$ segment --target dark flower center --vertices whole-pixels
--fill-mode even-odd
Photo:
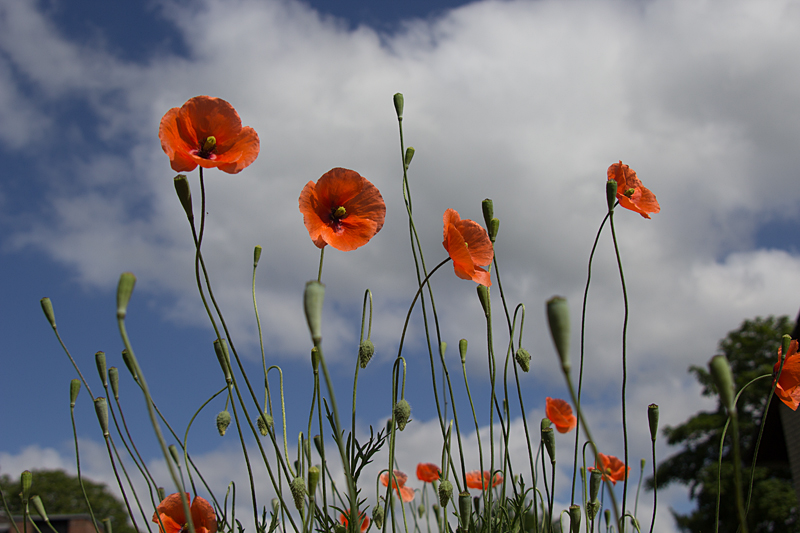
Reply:
[[[202,158],[207,159],[215,159],[214,152],[216,148],[216,138],[213,136],[208,136],[203,142],[202,146],[199,150],[195,150],[193,154]]]

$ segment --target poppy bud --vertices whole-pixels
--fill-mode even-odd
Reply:
[[[121,274],[118,285],[117,292],[117,319],[123,319],[126,317],[127,307],[135,285],[136,279],[135,275],[129,272]]]
[[[596,501],[599,494],[599,490],[601,485],[602,478],[602,474],[600,470],[595,468],[590,473],[590,501]]]
[[[373,508],[372,519],[377,529],[382,529],[384,517],[384,509],[383,505],[379,502],[380,503]],[[380,501],[384,501],[382,497]]]
[[[404,399],[402,399],[396,403],[394,407],[394,414],[397,424],[398,430],[403,431],[409,421],[410,413],[410,404]]]
[[[174,186],[179,199],[189,221],[194,221],[190,188],[187,177],[183,174],[179,174],[174,179]]]
[[[94,400],[96,412],[104,437],[109,438],[108,421],[108,414],[107,403],[106,399],[102,397],[99,397]]]
[[[425,510],[425,509],[424,505],[420,504],[417,509],[418,515],[420,518],[424,516]]]
[[[569,309],[566,299],[558,296],[553,296],[547,303],[547,313],[549,326],[552,338],[561,361],[562,369],[563,373],[569,373],[571,367],[569,353],[570,327],[569,316]]]
[[[485,316],[488,318],[490,313],[490,307],[489,288],[483,285],[478,284],[477,289],[478,296]]]
[[[556,462],[555,449],[555,439],[554,432],[552,427],[549,427],[541,429],[541,438],[544,444],[552,464]]]
[[[302,477],[295,477],[290,484],[290,489],[296,508],[300,511],[302,511],[305,497],[306,493],[305,483]]]
[[[607,204],[609,213],[613,212],[614,207],[616,202],[616,198],[618,186],[617,180],[613,179],[607,180],[606,189]]]
[[[321,343],[321,319],[325,288],[324,284],[317,281],[310,281],[306,283],[304,295],[304,309],[311,336],[315,346]]]
[[[375,349],[374,345],[371,340],[368,339],[360,343],[359,350],[359,364],[362,369],[366,368],[369,362],[374,354]]]
[[[445,479],[440,482],[438,489],[439,502],[443,508],[447,506],[452,497],[453,492],[453,488],[452,484],[449,480]]]
[[[719,393],[721,402],[725,407],[730,417],[735,417],[737,414],[735,409],[734,400],[735,392],[733,379],[730,367],[727,359],[723,354],[712,357],[709,363],[710,372]]]
[[[781,356],[781,361],[784,361],[788,354],[790,349],[791,343],[791,336],[787,334],[782,337]]]
[[[119,399],[119,370],[115,367],[110,367],[108,370],[108,376],[111,386],[112,392],[116,401]]]
[[[569,507],[570,525],[570,533],[580,533],[580,524],[582,515],[580,506],[574,504]]]
[[[313,438],[314,443],[317,451],[320,456],[324,456],[323,441],[320,435],[315,435]]]
[[[216,418],[216,426],[220,436],[224,436],[231,421],[231,417],[230,413],[226,410],[219,412]]]
[[[643,471],[646,465],[646,459],[644,458],[643,457],[640,461],[640,467],[642,471]]]
[[[394,105],[398,119],[402,120],[404,105],[404,98],[402,93],[395,93],[393,99]]]
[[[648,419],[650,430],[651,438],[655,443],[657,436],[658,425],[659,419],[659,406],[656,404],[650,404],[648,407]]]
[[[462,364],[465,364],[466,360],[466,356],[468,344],[468,341],[465,339],[461,339],[459,342],[459,350]]]
[[[520,348],[516,351],[515,358],[521,369],[525,372],[529,372],[530,367],[531,355],[525,348]]]
[[[259,416],[257,420],[257,424],[259,431],[263,436],[267,436],[269,434],[269,430],[273,425],[274,421],[272,415],[264,413]]]
[[[102,519],[102,521],[103,529],[104,533],[112,533],[112,528],[111,519],[107,517],[107,518]]]
[[[610,509],[605,509],[604,512],[604,516],[606,524],[606,527],[607,531],[610,527],[611,523],[611,513]]]
[[[96,366],[99,374],[101,378],[101,381],[104,387],[107,387],[106,361],[105,353],[101,351],[95,353]]]
[[[53,329],[56,329],[56,325],[52,303],[49,298],[45,297],[40,300],[40,304],[47,319]]]
[[[500,221],[496,218],[492,218],[489,222],[487,228],[487,232],[491,242],[494,244],[497,234],[499,230]]]
[[[256,267],[257,266],[261,256],[262,252],[262,247],[258,245],[254,247],[254,267]]]
[[[410,162],[411,162],[415,154],[415,149],[412,147],[408,147],[406,150],[404,158],[404,163],[406,170],[410,166]]]
[[[135,369],[135,365],[134,365],[130,354],[127,349],[123,349],[121,353],[123,360],[132,376],[134,380],[138,383],[138,375]]]
[[[493,202],[491,198],[487,198],[482,201],[482,211],[485,223],[488,228],[490,222],[494,216],[493,211]]]
[[[30,497],[30,491],[32,484],[32,473],[28,470],[24,470],[21,475],[21,489],[22,487],[21,496],[23,502],[27,502]]]
[[[73,407],[75,406],[76,400],[81,387],[81,381],[78,379],[72,379],[70,383],[70,406]]]
[[[42,517],[45,522],[49,522],[49,519],[45,510],[43,504],[39,495],[35,495],[31,497],[31,501],[38,514]]]
[[[313,497],[316,491],[317,486],[319,481],[321,472],[319,466],[311,466],[308,471],[308,477],[309,485],[308,492],[311,497]]]
[[[461,525],[460,531],[464,533],[468,533],[471,515],[471,503],[469,491],[466,491],[459,494],[459,510]]]
[[[230,384],[232,381],[230,370],[230,358],[226,339],[217,339],[213,341],[214,350],[225,377],[226,383]]]

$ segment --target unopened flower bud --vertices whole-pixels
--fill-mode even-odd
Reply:
[[[410,414],[411,409],[409,403],[404,399],[402,399],[396,403],[394,407],[394,414],[397,424],[398,429],[403,432],[409,420]]]
[[[407,170],[415,154],[415,149],[412,147],[408,147],[406,150],[404,157],[404,165]]]
[[[32,473],[28,470],[24,470],[21,475],[21,489],[22,487],[21,496],[23,502],[27,502],[30,498],[30,492],[32,484]]]
[[[296,508],[300,511],[302,511],[306,493],[305,483],[302,477],[295,477],[290,484],[290,489]]]
[[[466,356],[468,344],[468,341],[465,339],[461,339],[459,342],[459,351],[462,364],[465,364],[466,360]]]
[[[99,397],[94,400],[96,412],[104,437],[109,437],[108,420],[108,413],[107,402],[104,397]]]
[[[73,407],[75,406],[76,400],[81,387],[81,381],[77,378],[71,380],[70,385],[70,406]]]
[[[404,107],[404,98],[402,93],[395,93],[393,99],[394,105],[398,119],[402,120]]]
[[[734,417],[737,415],[734,403],[734,398],[735,394],[733,377],[728,360],[724,355],[717,355],[712,358],[709,363],[710,372],[719,393],[721,402],[726,409],[729,416]]]
[[[45,297],[40,300],[41,307],[48,321],[53,329],[56,329],[56,325],[52,303],[49,298]]]
[[[189,221],[194,221],[190,188],[187,177],[183,174],[179,174],[174,179],[174,186],[179,199]]]
[[[491,198],[487,198],[482,201],[482,211],[485,223],[488,228],[491,219],[495,217],[494,216],[493,209],[493,202]]]
[[[452,484],[449,480],[445,479],[440,482],[438,489],[439,502],[443,508],[446,507],[452,498],[453,492],[453,488]]]
[[[101,378],[101,381],[104,387],[107,387],[107,378],[106,361],[105,352],[99,351],[95,353],[96,366],[99,374]]]
[[[226,383],[231,383],[232,381],[230,366],[230,357],[226,339],[215,339],[213,342],[214,350],[221,368],[223,371]]]
[[[125,364],[132,376],[134,380],[138,383],[138,375],[134,364],[131,356],[127,349],[123,349],[121,353],[123,360]]]
[[[525,348],[520,348],[516,351],[515,358],[521,369],[525,372],[529,372],[530,368],[531,355]]]
[[[569,310],[566,298],[555,296],[547,301],[547,314],[549,327],[553,341],[561,361],[562,369],[563,373],[569,373],[571,368],[569,351],[570,333]]]
[[[610,509],[605,509],[604,512],[604,518],[606,523],[606,527],[607,531],[610,528],[611,524],[611,513]]]
[[[129,272],[124,272],[120,277],[117,290],[117,317],[119,320],[126,318],[127,308],[129,302],[135,285],[136,279],[135,275]]]
[[[316,435],[313,437],[313,441],[316,449],[318,453],[321,457],[324,457],[324,453],[323,440],[321,436],[320,435]]]
[[[425,510],[425,506],[421,504],[418,507],[417,511],[418,515],[420,518],[424,516]]]
[[[489,288],[483,285],[478,284],[477,289],[477,293],[485,316],[488,318],[490,313],[490,307]]]
[[[274,421],[273,416],[267,413],[263,413],[258,417],[257,422],[258,429],[262,436],[268,436],[269,430],[273,425]]]
[[[46,512],[43,504],[39,495],[35,495],[31,497],[31,501],[34,507],[38,514],[42,517],[45,522],[50,522]]]
[[[555,463],[556,461],[555,439],[554,432],[552,427],[548,427],[541,430],[541,438],[544,444],[551,461],[551,463]]]
[[[115,367],[110,367],[108,370],[108,376],[111,387],[115,400],[119,400],[119,370]]]
[[[606,190],[607,204],[609,213],[613,212],[614,207],[616,202],[616,198],[618,187],[617,181],[613,179],[609,179],[606,184]]]
[[[262,248],[260,245],[256,245],[254,249],[254,267],[256,267],[257,266],[261,256],[262,252]]]
[[[372,514],[372,519],[377,529],[382,529],[385,514],[383,505],[382,504],[383,498],[381,498],[381,501],[379,501],[378,505],[374,506]]]
[[[492,218],[489,222],[487,228],[487,232],[491,242],[494,244],[499,230],[500,221],[496,218]]]
[[[321,472],[319,466],[311,466],[308,471],[308,494],[312,497],[314,496],[320,478]]]
[[[230,413],[226,410],[219,412],[216,418],[216,426],[220,436],[224,436],[231,421],[231,417]]]
[[[374,355],[375,349],[374,345],[371,340],[367,339],[362,342],[359,347],[359,364],[362,369],[366,368],[373,355]]]
[[[659,406],[656,404],[650,404],[648,407],[648,419],[651,437],[652,441],[656,442],[658,428],[659,416]]]

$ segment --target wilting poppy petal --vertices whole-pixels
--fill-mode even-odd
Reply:
[[[394,470],[394,475],[396,482],[393,479],[393,487],[404,502],[409,502],[413,500],[415,495],[414,490],[404,486],[408,478],[406,474],[398,470]],[[380,481],[384,486],[388,486],[389,478],[389,472],[385,472],[380,475]]]
[[[800,404],[800,354],[798,354],[798,340],[792,340],[777,383],[775,389],[775,395],[789,407],[793,410],[796,410]],[[780,363],[782,352],[782,347],[780,347],[778,353],[778,362],[774,365],[773,372],[773,382],[780,368]]]
[[[589,470],[597,469],[601,472],[603,480],[610,481],[615,485],[617,481],[621,481],[625,480],[630,470],[630,466],[626,468],[623,462],[615,456],[610,456],[599,453],[598,454],[601,464],[601,466],[589,467]]]
[[[159,524],[159,517],[163,527],[159,526],[162,533],[180,533],[187,524],[180,493],[174,493],[164,499],[158,506],[151,521]],[[187,500],[191,501],[190,512],[196,533],[215,533],[217,529],[217,519],[213,508],[208,501],[201,497],[195,497],[193,502],[187,492]]]
[[[418,479],[424,482],[430,482],[438,480],[440,477],[440,471],[437,465],[432,463],[419,463],[417,467],[416,474]]]
[[[207,96],[197,96],[189,100],[180,108],[171,108],[160,121],[159,132],[162,148],[170,160],[172,169],[178,172],[191,171],[199,165],[204,168],[218,168],[226,173],[235,174],[247,167],[257,158],[260,148],[260,143],[257,133],[251,127],[242,127],[241,120],[237,112],[227,101]]]
[[[360,528],[361,532],[366,531],[369,525],[370,520],[363,511],[359,515],[361,522],[361,526]],[[342,513],[340,513],[339,520],[341,524],[347,527],[348,523],[348,518]]]
[[[475,470],[466,473],[466,485],[468,488],[479,489],[484,489],[488,487],[490,482],[490,473],[487,471],[480,472],[482,471]],[[502,483],[503,477],[500,473],[496,473],[491,481],[491,487],[494,487]]]
[[[490,274],[480,266],[490,265],[493,259],[493,246],[485,229],[475,222],[468,219],[461,220],[459,215],[454,209],[447,209],[444,214],[443,244],[453,262],[455,274],[462,279],[470,279],[487,287],[491,286]]]
[[[570,431],[576,427],[577,420],[573,413],[571,406],[564,400],[546,397],[546,416],[555,426],[560,433],[565,433]]]
[[[614,179],[617,183],[617,198],[621,206],[625,208],[636,212],[649,219],[649,213],[656,213],[660,212],[660,207],[655,196],[649,189],[645,188],[637,177],[636,172],[620,161],[611,165],[606,172],[609,180]]]
[[[383,227],[386,209],[381,194],[374,185],[354,171],[342,168],[334,168],[322,176],[316,183],[309,181],[301,193],[299,200],[299,207],[304,218],[304,222],[311,238],[317,247],[322,248],[328,244],[341,251],[351,251],[365,244]]]

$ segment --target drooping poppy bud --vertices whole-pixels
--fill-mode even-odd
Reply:
[[[409,421],[411,408],[409,403],[404,399],[402,399],[396,403],[394,409],[394,414],[397,424],[398,430],[403,431]]]
[[[257,425],[260,432],[262,436],[268,436],[269,430],[273,425],[274,421],[272,415],[266,413],[262,413],[257,420]]]
[[[384,508],[382,502],[385,501],[381,496],[379,503],[373,509],[372,515],[372,519],[375,525],[379,530],[382,529],[384,519],[385,515]]]
[[[230,384],[232,381],[230,366],[230,358],[226,339],[217,339],[212,342],[217,358],[225,377],[226,383]]]
[[[531,355],[525,348],[520,348],[516,351],[515,358],[521,369],[525,372],[529,372],[530,368]]]
[[[453,488],[452,484],[449,480],[445,479],[440,482],[438,490],[439,502],[443,508],[447,506],[449,502],[452,498],[453,492]]]
[[[374,355],[375,349],[374,345],[371,340],[367,339],[362,341],[359,347],[359,364],[362,369],[366,368],[373,355]]]
[[[224,436],[231,421],[231,417],[230,413],[226,410],[219,412],[216,418],[216,426],[220,436]]]
[[[306,494],[306,490],[305,483],[302,477],[297,476],[293,479],[290,484],[290,490],[293,497],[296,508],[300,511],[302,511],[305,498]]]

